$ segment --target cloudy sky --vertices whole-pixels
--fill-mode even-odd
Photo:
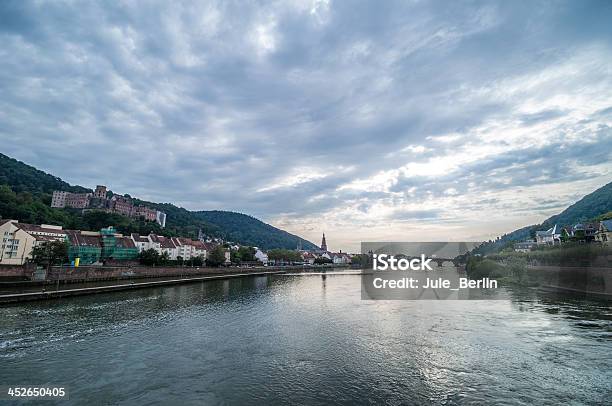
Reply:
[[[612,1],[363,2],[320,0],[312,1],[130,2],[94,1],[0,1],[0,151],[85,187],[104,182],[114,191],[156,201],[172,202],[190,209],[219,209],[245,212],[316,242],[325,230],[331,249],[356,250],[362,240],[479,240],[540,221],[612,179]]]

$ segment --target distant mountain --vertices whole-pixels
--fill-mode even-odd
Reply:
[[[112,213],[94,212],[83,214],[79,210],[50,208],[51,195],[54,190],[77,192],[89,192],[93,190],[79,186],[73,186],[61,179],[0,153],[0,218],[13,218],[23,222],[58,224],[66,228],[92,230],[111,225],[115,226],[122,233],[137,232],[141,234],[152,232],[168,236],[183,236],[195,238],[201,228],[209,236],[267,249],[277,248],[294,249],[300,244],[305,249],[315,249],[314,244],[297,236],[274,227],[248,215],[225,211],[201,211],[193,212],[169,203],[156,203],[133,199],[136,204],[141,203],[152,208],[163,211],[167,214],[166,228],[162,229],[155,223],[146,222]]]
[[[522,241],[533,237],[536,230],[544,230],[549,228],[556,224],[563,226],[568,226],[597,219],[598,217],[603,216],[612,211],[612,182],[604,186],[585,196],[577,202],[573,204],[559,214],[550,217],[540,224],[524,227],[502,236],[497,240],[486,243],[472,252],[484,254],[493,252],[497,252],[512,243],[518,241]]]
[[[542,223],[542,227],[550,227],[555,224],[564,225],[574,224],[591,220],[612,210],[612,182],[585,196],[580,200],[570,206],[562,212],[549,218]]]
[[[294,249],[299,245],[304,249],[314,249],[317,247],[310,242],[299,238],[285,231],[278,229],[255,218],[247,215],[233,212],[223,211],[201,211],[193,213],[195,216],[224,230],[229,240],[236,241],[240,241],[247,245],[255,246],[274,247],[282,247],[290,249]]]

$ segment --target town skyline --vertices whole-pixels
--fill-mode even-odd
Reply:
[[[190,210],[225,210],[245,213],[317,244],[324,231],[333,250],[356,252],[362,240],[486,240],[529,224],[536,224],[610,181],[612,173],[612,85],[611,2],[566,2],[518,3],[490,2],[389,2],[384,5],[318,1],[251,4],[224,2],[131,5],[96,2],[81,4],[10,2],[0,3],[1,70],[0,87],[3,91],[0,134],[2,152],[77,185],[111,184],[118,194],[128,193],[146,201],[170,202]]]

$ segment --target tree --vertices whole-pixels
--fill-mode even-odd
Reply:
[[[140,263],[144,265],[151,266],[159,264],[160,260],[160,256],[159,254],[155,249],[151,248],[152,249],[145,250],[140,253],[139,256]]]
[[[167,264],[170,259],[168,252],[164,252],[160,255],[159,260],[159,264],[162,265]]]
[[[322,256],[317,258],[316,258],[314,262],[316,264],[327,264],[332,263],[332,260]]]
[[[225,263],[225,249],[221,246],[216,246],[209,254],[208,259],[207,257],[206,262],[207,266],[216,267],[217,267]]]
[[[204,261],[202,257],[201,256],[197,256],[189,259],[186,263],[189,266],[194,266],[198,267],[203,265]]]
[[[231,254],[231,262],[236,263],[247,262],[251,262],[256,260],[254,256],[256,252],[255,248],[247,246],[240,246],[238,250],[232,250],[230,256]]]
[[[34,247],[32,251],[32,261],[37,264],[46,266],[48,270],[53,265],[60,265],[68,260],[68,247],[66,241],[48,241]]]
[[[356,254],[351,257],[351,264],[356,265],[364,266],[364,267],[368,265],[370,259],[368,255],[364,254]]]
[[[268,251],[268,259],[272,261],[293,262],[301,262],[302,260],[301,254],[297,251],[282,249],[275,249]]]

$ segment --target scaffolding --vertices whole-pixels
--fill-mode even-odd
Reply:
[[[100,230],[100,234],[102,239],[102,259],[105,260],[109,259],[120,260],[132,260],[138,258],[139,253],[138,249],[134,244],[130,244],[127,237],[117,236],[116,230],[112,227],[108,227]]]
[[[100,261],[101,253],[101,248],[94,246],[79,246],[71,245],[68,250],[68,254],[70,262],[75,261],[76,258],[80,258],[80,264],[83,265],[92,264]]]

